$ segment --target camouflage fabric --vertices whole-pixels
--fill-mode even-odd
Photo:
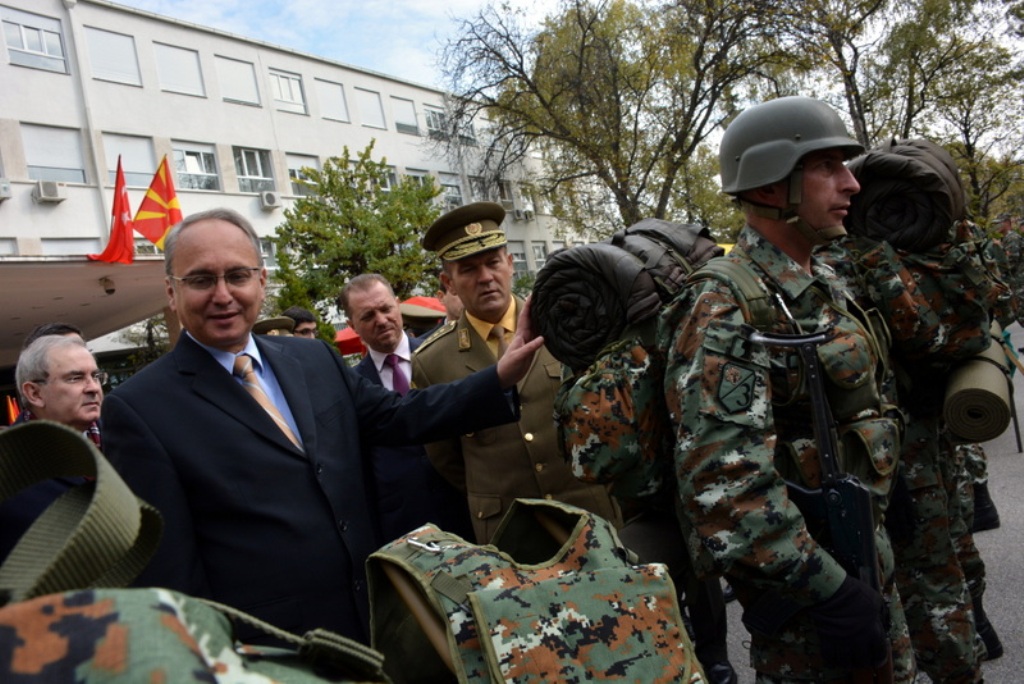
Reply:
[[[769,591],[805,607],[831,597],[847,574],[814,537],[786,491],[784,478],[814,488],[821,482],[807,390],[795,351],[753,344],[735,295],[727,284],[708,279],[687,289],[662,315],[657,346],[667,351],[665,395],[675,434],[674,463],[682,510],[720,570],[725,573],[746,611]],[[886,505],[899,447],[899,423],[889,416],[882,346],[854,310],[829,269],[815,258],[812,276],[747,225],[727,258],[744,261],[760,276],[765,287],[781,301],[773,333],[832,331],[836,336],[819,352],[842,431],[861,447],[841,453],[846,469],[857,474],[872,493],[878,520]],[[827,671],[821,659],[817,632],[809,616],[800,611],[773,636],[752,634],[751,663],[761,676],[793,681],[818,680],[836,674]],[[891,620],[890,640],[899,681],[912,682],[914,672],[898,596],[890,581],[893,571],[891,550],[884,527],[877,527],[876,538]]]
[[[564,379],[555,400],[555,420],[558,427],[558,442],[576,478],[589,483],[612,483],[612,493],[621,500],[641,499],[658,493],[669,471],[667,456],[671,449],[672,439],[660,381],[664,365],[659,353],[644,344],[640,336],[630,336],[614,343],[598,354],[597,359],[584,373]]]
[[[974,627],[966,563],[973,576],[984,576],[984,567],[963,516],[962,458],[957,458],[945,435],[941,420],[941,409],[951,366],[977,354],[990,345],[990,315],[1005,298],[1006,288],[993,277],[998,251],[984,241],[975,225],[963,221],[956,226],[959,242],[942,244],[922,255],[899,252],[886,243],[849,237],[823,251],[821,256],[834,266],[858,299],[878,308],[889,325],[893,339],[893,359],[899,383],[899,398],[908,418],[901,460],[909,491],[908,518],[913,520],[913,530],[893,541],[897,581],[919,668],[937,682],[973,682],[981,680],[979,642]]]
[[[1011,230],[1000,238],[999,242],[1005,255],[1005,264],[1001,273],[1002,279],[1008,288],[1010,293],[1009,320],[1000,320],[1001,325],[1005,328],[1013,319],[1024,326],[1024,236],[1018,230]]]
[[[371,599],[373,642],[389,662],[417,662],[417,670],[391,674],[396,683],[438,681],[444,673],[421,628],[414,622],[385,573],[396,570],[420,587],[426,609],[441,619],[459,682],[577,682],[595,679],[621,679],[640,682],[688,682],[694,684],[706,681],[683,625],[674,587],[663,564],[633,566],[609,522],[579,509],[555,502],[519,499],[504,518],[491,546],[477,546],[427,524],[373,553],[368,563]],[[567,535],[564,543],[545,533],[537,514]]]
[[[312,658],[302,657],[296,652],[278,648],[241,646],[232,639],[232,625],[224,614],[202,601],[165,589],[101,589],[52,594],[0,608],[0,679],[7,684],[70,682],[85,684],[134,684],[138,682],[158,682],[165,684],[248,682],[253,684],[376,681],[388,681],[379,670],[380,657],[362,660],[357,653],[372,653],[365,647],[354,643],[350,669],[332,667],[324,658],[314,667]],[[368,676],[375,669],[379,676]]]

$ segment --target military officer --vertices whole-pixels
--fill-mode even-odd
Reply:
[[[466,434],[454,439],[426,445],[428,456],[440,473],[467,496],[477,543],[488,543],[514,497],[549,498],[575,505],[619,523],[619,510],[606,487],[579,482],[559,454],[552,407],[561,377],[561,364],[542,346],[525,378],[518,385],[522,415],[518,423]],[[413,358],[413,384],[418,388],[455,380],[495,363],[513,333],[524,301],[512,295],[513,257],[506,249],[507,239],[501,226],[505,213],[501,205],[491,202],[478,202],[457,208],[436,220],[424,234],[423,247],[440,255],[443,268],[441,278],[444,288],[457,294],[465,306],[458,320],[445,324],[419,346]]]

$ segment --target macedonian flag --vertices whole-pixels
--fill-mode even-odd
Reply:
[[[162,250],[165,237],[170,228],[182,220],[182,214],[174,186],[173,175],[169,167],[167,156],[165,155],[158,168],[134,219],[134,229]]]

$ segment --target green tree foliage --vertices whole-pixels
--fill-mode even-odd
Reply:
[[[300,198],[284,213],[285,221],[278,226],[274,240],[278,257],[277,279],[281,285],[277,298],[278,310],[294,305],[318,311],[323,321],[345,282],[360,273],[377,272],[388,279],[399,298],[406,298],[424,286],[430,289],[437,261],[422,249],[420,240],[425,230],[440,214],[433,200],[441,192],[431,183],[408,177],[396,180],[385,158],[374,160],[372,143],[352,159],[347,146],[340,156],[326,159],[321,170],[305,168],[306,182],[316,193]]]
[[[625,0],[567,0],[535,30],[526,29],[522,16],[509,6],[489,7],[462,24],[461,36],[446,47],[442,64],[453,93],[452,126],[457,129],[460,121],[488,120],[489,145],[484,154],[485,175],[496,177],[532,152],[542,151],[546,167],[536,182],[553,200],[557,215],[579,231],[603,234],[646,217],[672,218],[678,186],[699,178],[685,178],[695,153],[729,114],[736,91],[758,73],[782,62],[782,54],[764,37],[774,33],[772,17],[748,3],[731,0],[682,0],[670,6]]]

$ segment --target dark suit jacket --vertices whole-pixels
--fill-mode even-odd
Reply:
[[[371,476],[368,486],[379,516],[381,546],[428,522],[434,523],[442,529],[472,540],[473,533],[465,497],[435,470],[421,445],[399,447],[373,447]],[[367,354],[355,367],[356,372],[380,386],[382,381],[371,356]],[[413,352],[420,344],[419,339],[409,336],[410,348]]]
[[[227,603],[296,634],[319,626],[367,642],[368,606],[364,561],[375,548],[374,513],[364,490],[367,467],[363,444],[396,445],[427,441],[468,428],[517,419],[507,394],[501,390],[495,372],[479,374],[463,383],[411,392],[405,399],[358,376],[328,344],[299,338],[255,336],[264,361],[272,367],[295,418],[305,451],[293,446],[262,408],[207,351],[185,334],[173,350],[135,375],[107,397],[103,407],[105,451],[134,492],[164,513],[165,534],[155,557],[136,583],[140,586],[162,586]],[[257,641],[251,632],[239,636]]]

